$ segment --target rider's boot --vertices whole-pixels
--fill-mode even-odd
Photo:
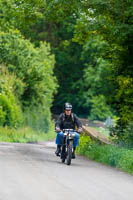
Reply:
[[[57,149],[55,153],[57,155],[55,156],[60,156],[61,149],[61,145],[57,145]]]
[[[73,147],[72,158],[73,159],[75,159],[75,153],[76,147]]]

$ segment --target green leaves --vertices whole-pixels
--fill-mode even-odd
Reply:
[[[0,66],[0,126],[4,126],[17,127],[23,124],[23,122],[22,111],[20,105],[17,100],[14,94],[14,86],[16,79],[15,81],[15,76],[9,74],[5,66]]]
[[[88,85],[88,93],[92,95],[96,93],[96,90],[100,94],[107,95],[106,97],[109,102],[113,107],[115,112],[119,115],[121,119],[124,124],[132,120],[132,90],[132,78],[133,74],[132,71],[133,61],[132,57],[133,49],[133,42],[132,38],[133,32],[133,11],[133,1],[129,0],[130,1],[115,0],[117,1],[101,0],[93,0],[89,2],[88,1],[84,2],[84,7],[75,27],[75,34],[73,40],[81,44],[84,44],[84,50],[82,55],[82,59],[86,58],[87,61],[86,66],[88,66],[85,70],[85,84]],[[93,38],[100,38],[95,43]],[[127,81],[131,82],[125,86],[125,82],[129,82]],[[98,86],[94,83],[98,80]],[[88,60],[87,57],[87,51],[88,53]],[[90,90],[93,91],[91,94]],[[102,81],[102,77],[104,81]]]
[[[30,106],[33,107],[43,108],[45,114],[48,113],[50,114],[49,109],[54,98],[54,109],[59,109],[59,113],[62,109],[65,101],[70,101],[73,105],[75,112],[87,116],[91,115],[91,118],[96,118],[104,120],[113,108],[113,112],[119,116],[124,123],[132,119],[132,78],[133,74],[132,70],[133,62],[133,41],[132,37],[133,33],[133,0],[126,1],[120,0],[93,0],[89,1],[71,0],[66,1],[60,0],[20,0],[1,0],[0,5],[0,25],[1,29],[0,36],[0,62],[5,64],[11,74],[15,77],[14,86],[14,94],[21,102],[24,109]],[[57,87],[56,75],[59,84],[57,96],[53,97]],[[45,41],[50,42],[51,48]],[[129,82],[124,88],[125,81]],[[51,55],[51,50],[56,56]],[[99,99],[101,99],[102,105],[100,104]],[[25,39],[29,37],[30,41]],[[33,43],[38,47],[36,49]]]
[[[42,42],[38,48],[35,48],[33,44],[29,40],[25,40],[18,31],[10,30],[8,33],[0,32],[0,63],[6,63],[6,68],[14,79],[13,78],[13,83],[9,82],[13,88],[9,94],[11,98],[9,98],[7,94],[3,94],[0,98],[1,114],[0,113],[1,119],[1,125],[15,126],[19,118],[20,114],[19,108],[16,104],[19,99],[19,104],[21,105],[23,110],[27,110],[27,106],[29,111],[36,109],[36,115],[39,116],[35,121],[34,125],[39,122],[40,124],[43,122],[43,130],[48,131],[50,124],[51,115],[50,114],[50,109],[53,99],[53,95],[56,90],[57,83],[56,79],[53,74],[53,71],[55,62],[54,57],[50,52],[50,46],[46,42]],[[38,127],[39,129],[42,125],[39,125]],[[5,82],[2,86],[5,87]],[[22,122],[21,118],[19,121]],[[44,119],[40,122],[38,121]]]
[[[22,31],[20,32],[27,34],[25,33],[29,30],[29,26],[30,26],[37,21],[38,18],[41,18],[42,15],[40,11],[44,6],[44,1],[42,0],[32,0],[34,1],[28,0],[20,0],[22,1],[16,0],[1,0],[0,3],[0,29],[4,31],[8,31],[10,29],[18,29]]]
[[[33,44],[28,40],[25,39],[25,37],[32,38],[34,32],[31,26],[42,19],[43,13],[46,6],[46,1],[42,0],[10,0],[1,0],[0,5],[0,63],[5,65],[7,70],[12,78],[10,84],[12,85],[12,89],[10,92],[14,103],[12,108],[10,99],[10,97],[8,101],[8,95],[4,92],[4,99],[1,104],[0,110],[1,114],[1,123],[11,126],[17,122],[12,123],[8,123],[6,112],[8,109],[8,105],[10,106],[11,114],[13,110],[15,114],[19,114],[19,110],[15,107],[17,101],[21,107],[23,111],[27,112],[27,107],[29,114],[32,110],[36,110],[37,120],[33,117],[34,124],[43,124],[43,128],[47,132],[48,128],[49,130],[51,116],[50,113],[50,109],[53,99],[53,94],[56,92],[57,82],[53,72],[55,62],[54,55],[51,55],[51,51],[50,47],[46,42],[38,43],[38,48],[35,48]],[[2,87],[6,87],[5,82]],[[4,102],[6,102],[6,106],[4,108]],[[40,128],[42,125],[35,126]],[[46,124],[46,128],[44,127]],[[14,110],[11,109],[14,108]]]
[[[6,63],[10,72],[15,73],[20,80],[24,83],[25,87],[21,96],[22,101],[25,105],[25,100],[27,105],[33,103],[33,100],[36,96],[36,101],[34,102],[35,104],[42,103],[43,105],[44,98],[49,97],[49,106],[51,103],[53,92],[54,90],[55,92],[55,85],[56,80],[54,76],[53,75],[54,61],[54,57],[50,54],[50,47],[46,43],[42,43],[40,47],[40,48],[35,49],[33,45],[27,40],[25,40],[22,38],[20,33],[14,31],[10,31],[10,33],[1,33],[0,36],[0,45],[1,53],[0,58],[1,62]]]

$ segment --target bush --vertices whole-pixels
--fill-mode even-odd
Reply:
[[[1,94],[0,97],[0,125],[2,126],[6,126],[6,125],[8,126],[15,127],[19,126],[23,122],[21,109],[20,108],[16,103],[15,99],[13,95],[13,94],[8,95],[4,94]]]
[[[5,66],[0,66],[0,126],[7,126],[5,125],[12,127],[16,127],[22,125],[23,121],[22,111],[21,110],[21,106],[19,105],[17,100],[14,94],[13,86],[15,81],[15,77],[9,74]]]
[[[107,145],[101,145],[97,142],[91,141],[89,137],[83,136],[81,136],[81,138],[79,146],[77,150],[77,153],[81,154],[79,155],[84,155],[88,157],[88,158],[96,161],[102,163],[118,168],[130,173],[133,174],[133,149],[128,149],[117,146]]]
[[[124,141],[126,145],[126,146],[131,147],[133,147],[133,123],[129,123],[127,127],[124,129],[124,133],[122,138]]]
[[[124,126],[121,124],[117,123],[117,126],[113,128],[112,128],[111,132],[111,136],[113,136],[112,140],[121,146],[127,147],[129,148],[133,148],[133,123],[129,122],[131,123],[128,123],[128,125]]]
[[[5,124],[6,118],[6,113],[3,109],[3,106],[0,105],[0,126],[3,126],[4,122]]]
[[[80,141],[78,149],[77,147],[77,152],[81,154],[81,155],[85,155],[88,150],[88,149],[90,145],[90,138],[91,137],[82,135],[81,137],[80,135]]]
[[[133,150],[125,150],[127,151],[123,151],[123,153],[120,159],[119,160],[118,165],[117,166],[121,169],[125,171],[127,171],[132,174],[133,174]]]

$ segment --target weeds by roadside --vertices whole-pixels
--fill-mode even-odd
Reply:
[[[102,163],[118,168],[122,170],[131,174],[133,174],[133,149],[128,149],[117,146],[109,145],[102,145],[97,142],[91,140],[89,136],[81,136],[80,141],[79,147],[77,149],[77,153],[81,155],[87,156],[88,158],[96,161]]]
[[[36,131],[29,127],[19,128],[18,129],[5,127],[0,127],[0,141],[3,142],[13,142],[24,143],[31,142],[44,141],[55,138],[56,135],[53,130],[51,130],[47,133],[45,133],[41,131]]]

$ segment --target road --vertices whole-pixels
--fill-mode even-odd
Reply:
[[[86,158],[79,156],[74,160],[73,159],[71,167],[61,163],[59,158],[55,156],[54,152],[56,147],[54,142],[45,142],[38,144],[28,144],[0,143],[0,200],[133,200],[133,177],[125,173],[113,168],[105,166],[101,164],[91,161]]]

